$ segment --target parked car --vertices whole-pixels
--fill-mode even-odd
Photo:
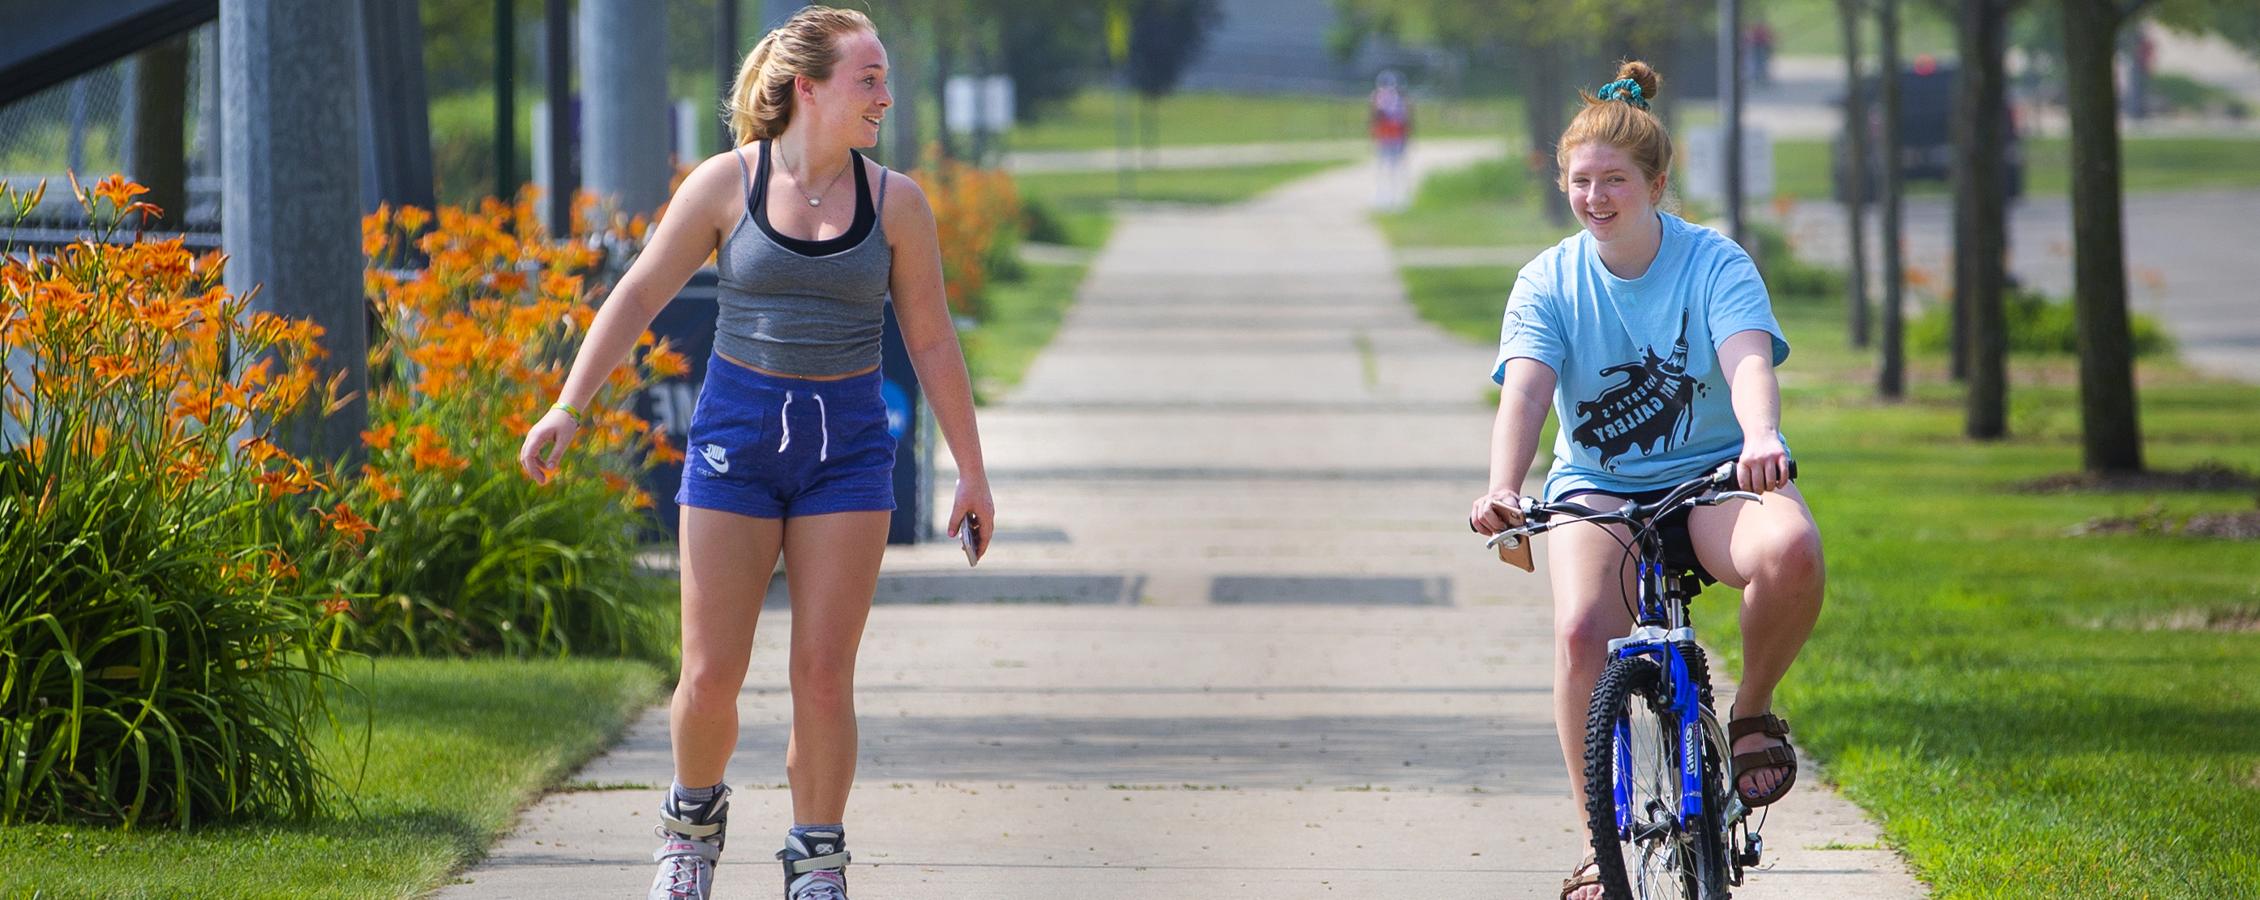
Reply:
[[[1950,181],[1955,157],[1952,140],[1957,66],[1919,58],[1899,73],[1900,102],[1901,176],[1903,184],[1923,180]],[[1871,203],[1881,192],[1881,149],[1883,138],[1880,83],[1878,78],[1866,78],[1863,90],[1869,107],[1867,173],[1864,195]],[[2011,201],[2021,196],[2024,179],[2024,166],[2018,124],[2012,110],[2005,102],[2001,115],[2007,123],[2007,140],[2003,149],[2007,171],[2006,195]],[[1831,140],[1832,178],[1835,198],[1841,202],[1847,196],[1849,159],[1840,133]]]

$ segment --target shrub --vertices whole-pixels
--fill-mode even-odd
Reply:
[[[1778,226],[1752,222],[1745,225],[1753,246],[1753,256],[1759,264],[1771,298],[1776,303],[1800,300],[1843,301],[1850,289],[1846,274],[1832,267],[1809,263],[1798,259],[1788,238]]]
[[[596,653],[660,659],[670,646],[667,619],[634,574],[637,535],[651,501],[635,484],[648,464],[679,455],[632,413],[628,398],[655,380],[688,370],[683,356],[643,335],[641,359],[616,371],[599,396],[557,475],[545,487],[525,479],[515,459],[525,432],[557,395],[595,309],[584,280],[601,260],[600,240],[553,242],[541,231],[529,193],[510,206],[489,198],[476,210],[381,209],[364,221],[368,294],[384,327],[372,344],[369,461],[344,496],[379,528],[364,557],[333,566],[355,593],[353,628],[359,645],[374,652],[422,655]],[[417,271],[390,270],[411,249],[427,263]]]
[[[2077,355],[2077,325],[2074,311],[2069,303],[2052,301],[2046,296],[2034,291],[2015,289],[2004,294],[2004,309],[2008,332],[2009,350],[2014,353]],[[1917,351],[1943,353],[1950,347],[1951,305],[1940,303],[1909,322],[1906,335],[1909,346]],[[2130,327],[2136,355],[2147,356],[2171,350],[2173,342],[2158,322],[2149,316],[2130,313]]]
[[[311,741],[336,661],[319,628],[343,603],[320,590],[300,561],[364,538],[364,523],[350,506],[334,506],[324,518],[297,516],[324,484],[315,469],[268,440],[272,423],[330,399],[310,363],[320,355],[318,327],[256,311],[222,287],[223,256],[194,256],[177,241],[112,243],[127,218],[155,210],[133,198],[146,190],[115,176],[79,196],[96,234],[48,255],[0,250],[0,356],[9,362],[0,391],[7,426],[0,436],[0,824],[50,820],[133,824],[313,811],[321,781]],[[26,197],[0,187],[0,200],[21,224],[45,186]]]
[[[980,297],[990,278],[1014,278],[1019,274],[1018,248],[1023,212],[1015,184],[1004,171],[978,168],[952,160],[943,159],[913,174],[925,193],[936,217],[949,308],[957,315],[978,319],[981,312]]]

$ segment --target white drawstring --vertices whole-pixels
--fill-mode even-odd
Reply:
[[[818,405],[820,418],[820,437],[819,462],[828,461],[828,446],[829,442],[828,415],[824,398],[820,393],[812,392],[812,396]],[[782,437],[777,451],[782,453],[790,446],[790,430],[789,409],[794,395],[788,391],[780,411],[780,418],[782,426]]]
[[[828,460],[828,442],[829,438],[828,421],[824,400],[821,394],[812,394],[818,403],[820,416],[820,433],[822,440],[819,457],[820,462]]]
[[[780,412],[780,419],[783,431],[782,438],[777,451],[781,453],[789,446],[790,438],[789,409],[792,400],[792,394],[788,391],[783,405]]]

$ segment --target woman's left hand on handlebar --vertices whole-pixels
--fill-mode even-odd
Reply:
[[[1760,437],[1746,437],[1743,449],[1737,464],[1737,474],[1740,488],[1760,494],[1778,490],[1789,483],[1789,454],[1777,434],[1768,434]]]

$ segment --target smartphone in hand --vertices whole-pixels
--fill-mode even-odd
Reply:
[[[968,512],[961,524],[959,532],[959,540],[969,566],[976,566],[980,557],[980,522],[976,514]]]

